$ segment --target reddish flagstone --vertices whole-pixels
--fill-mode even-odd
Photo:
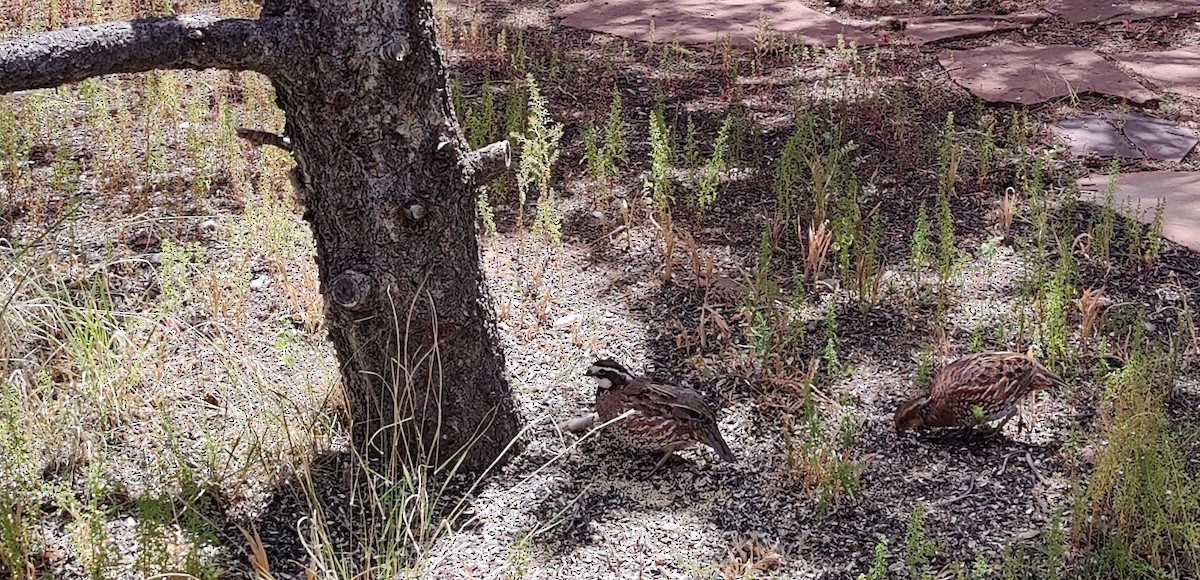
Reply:
[[[1134,111],[1123,115],[1112,113],[1088,114],[1068,118],[1049,124],[1052,131],[1065,141],[1073,155],[1081,156],[1094,154],[1105,157],[1118,156],[1130,159],[1147,158],[1178,163],[1197,145],[1197,134],[1189,128],[1171,121],[1146,115],[1140,112]]]
[[[766,15],[775,33],[789,39],[797,35],[806,44],[836,45],[838,34],[842,35],[846,43],[855,42],[860,46],[877,45],[880,39],[864,31],[844,25],[831,17],[806,7],[794,0],[679,0],[673,1],[651,0],[593,0],[561,6],[554,15],[562,18],[561,25],[607,33],[635,40],[658,42],[677,42],[690,45],[716,44],[721,37],[728,37],[733,46],[752,47],[754,36],[758,33],[760,16]]]
[[[1122,97],[1139,104],[1156,99],[1157,95],[1142,86],[1129,76],[1097,54],[1084,48],[1066,45],[1035,46],[995,45],[969,50],[945,50],[939,56],[939,61],[955,82],[977,96],[990,102],[1004,102],[1033,104],[1067,96],[1073,91],[1077,93],[1101,93]]]
[[[1156,85],[1162,90],[1200,98],[1200,47],[1185,47],[1176,50],[1153,52],[1139,52],[1114,55],[1119,62]]]
[[[1163,236],[1200,253],[1200,172],[1172,171],[1153,171],[1118,175],[1116,182],[1116,198],[1117,208],[1128,200],[1128,207],[1141,210],[1139,215],[1131,216],[1145,223],[1152,221],[1159,198],[1165,198],[1165,210],[1163,214]],[[1104,202],[1109,181],[1108,175],[1093,175],[1079,181],[1081,199],[1101,206]]]
[[[1119,156],[1128,159],[1141,159],[1144,155],[1120,133],[1117,128],[1098,115],[1084,115],[1060,120],[1049,124],[1051,131],[1066,143],[1072,155],[1081,157],[1093,154],[1103,157]]]
[[[1073,23],[1090,23],[1132,21],[1156,18],[1165,18],[1190,15],[1200,13],[1200,3],[1196,0],[1054,0],[1047,5],[1045,9]]]
[[[1005,15],[985,14],[971,14],[944,16],[915,16],[898,18],[905,24],[904,34],[921,44],[948,39],[968,38],[998,32],[1026,28],[1047,18],[1046,13],[1035,12]]]

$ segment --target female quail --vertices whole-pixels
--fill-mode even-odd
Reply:
[[[899,406],[894,415],[895,427],[899,431],[923,427],[973,427],[981,417],[986,422],[1003,419],[994,430],[998,432],[1016,412],[1018,403],[1031,392],[1053,386],[1065,386],[1063,379],[1027,355],[1013,352],[983,352],[962,357],[941,368],[932,378],[929,393],[912,398]],[[977,415],[976,407],[983,413]]]

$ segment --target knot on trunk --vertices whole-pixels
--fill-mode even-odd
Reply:
[[[385,61],[402,62],[408,55],[410,51],[410,45],[407,37],[401,37],[383,46],[381,50],[382,57]]]
[[[406,218],[411,221],[419,221],[427,215],[427,211],[424,205],[416,201],[412,201],[406,204],[403,211]]]
[[[354,310],[362,306],[366,301],[372,290],[372,281],[368,276],[353,270],[346,270],[333,279],[330,286],[330,296],[335,303],[343,308]]]

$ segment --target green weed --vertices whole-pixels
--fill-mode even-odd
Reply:
[[[907,524],[904,543],[904,561],[910,577],[914,579],[931,577],[931,573],[928,563],[928,559],[937,554],[937,548],[926,536],[925,521],[926,508],[924,504],[920,503],[915,506]]]
[[[1077,548],[1084,552],[1083,576],[1096,579],[1144,577],[1194,577],[1200,574],[1200,484],[1188,473],[1186,450],[1195,444],[1197,434],[1174,427],[1167,414],[1166,399],[1173,387],[1175,372],[1173,357],[1159,351],[1146,352],[1145,339],[1135,334],[1133,340],[1144,345],[1133,348],[1123,367],[1108,376],[1103,397],[1099,405],[1099,440],[1106,441],[1084,493],[1074,504],[1072,538]]]
[[[665,107],[660,103],[652,111],[649,122],[649,135],[651,148],[650,169],[643,183],[643,194],[657,212],[665,212],[669,207],[672,194],[672,185],[670,179],[670,163],[672,158],[670,129],[665,118]]]
[[[551,183],[553,168],[559,156],[559,142],[563,133],[563,126],[550,118],[545,98],[541,94],[533,77],[530,73],[526,78],[529,111],[525,133],[512,135],[520,143],[520,155],[517,181],[520,203],[523,207],[531,190],[538,194],[537,213],[533,227],[534,234],[545,236],[554,245],[561,245],[561,217],[557,213],[554,190]]]

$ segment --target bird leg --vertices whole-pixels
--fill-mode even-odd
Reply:
[[[1000,423],[993,428],[988,434],[994,436],[1000,434],[1005,425],[1011,420],[1013,416],[1018,414],[1017,408],[1015,405],[1013,409],[1008,412],[1003,419],[1001,419]]]
[[[654,474],[660,468],[661,468],[676,451],[687,448],[691,445],[691,442],[684,442],[686,443],[677,444],[663,449],[663,455],[651,470],[650,474]]]
[[[651,475],[658,471],[674,453],[676,449],[669,449],[664,452],[661,458],[650,471]]]

